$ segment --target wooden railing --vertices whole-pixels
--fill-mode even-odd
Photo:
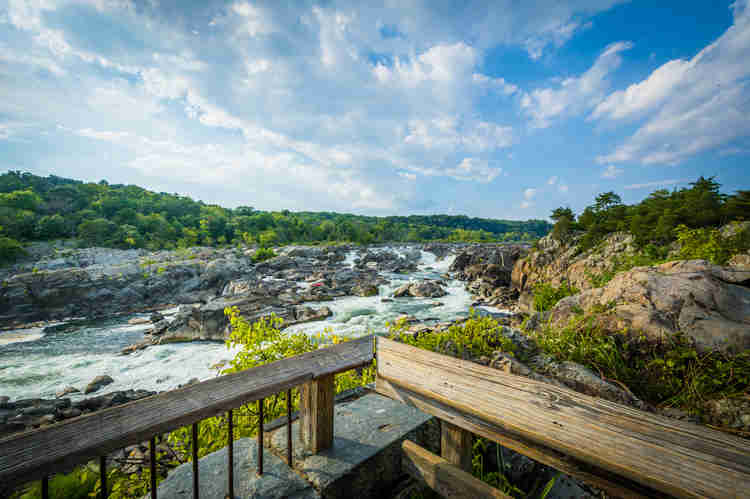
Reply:
[[[377,392],[440,418],[442,458],[406,441],[403,446],[403,468],[445,494],[467,497],[505,497],[470,476],[472,434],[482,436],[620,497],[746,497],[750,488],[750,442],[708,428],[655,415],[551,385],[377,337]],[[103,485],[106,481],[105,454],[133,444],[150,440],[151,456],[155,456],[154,436],[185,425],[192,425],[194,497],[198,497],[198,421],[228,411],[229,420],[228,491],[233,498],[231,409],[263,398],[286,390],[289,398],[292,387],[301,386],[300,424],[302,440],[315,454],[333,444],[334,374],[369,364],[373,358],[373,338],[367,337],[218,378],[0,440],[0,484],[11,486],[42,478],[44,495],[48,476],[100,457]],[[287,416],[287,460],[291,466],[291,417]],[[262,414],[260,416],[258,473],[262,473]],[[155,459],[151,459],[152,497],[156,497]]]
[[[291,389],[300,385],[300,424],[302,441],[314,454],[330,446],[333,438],[333,407],[334,375],[373,362],[373,337],[369,336],[206,381],[45,427],[0,439],[0,484],[8,488],[34,480],[42,479],[42,496],[46,499],[48,495],[48,475],[69,470],[92,459],[99,458],[102,484],[102,497],[106,497],[106,454],[146,440],[150,441],[151,497],[156,498],[155,437],[183,426],[192,425],[193,497],[198,498],[198,425],[200,420],[227,412],[229,441],[228,464],[228,494],[233,497],[232,409],[258,400],[260,420],[258,434],[258,474],[263,473],[263,398],[286,390],[291,409]],[[287,415],[287,460],[291,466],[291,416]]]
[[[377,363],[376,389],[379,393],[413,406],[440,419],[442,423],[442,453],[445,460],[464,470],[471,461],[471,434],[479,435],[580,479],[619,497],[748,497],[750,493],[750,442],[709,428],[656,415],[470,362],[438,354],[379,337],[376,341]],[[405,455],[414,474],[422,474],[425,481],[440,484],[435,479],[435,469],[444,465],[415,454],[413,445]]]

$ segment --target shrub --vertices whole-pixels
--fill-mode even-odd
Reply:
[[[552,309],[556,303],[563,298],[577,294],[579,290],[570,286],[568,282],[563,282],[560,287],[555,287],[547,283],[539,283],[533,288],[534,302],[534,309],[540,312],[544,312]]]
[[[684,225],[680,225],[674,230],[680,247],[679,257],[683,259],[704,259],[716,264],[725,264],[732,255],[747,250],[750,246],[750,231],[737,231],[732,235],[726,237],[722,235],[721,230],[714,228],[706,228],[690,229]]]
[[[270,248],[261,248],[256,251],[252,257],[252,261],[256,263],[264,261],[273,258],[277,256],[274,251]]]
[[[0,265],[16,262],[17,258],[25,254],[26,252],[20,242],[14,239],[7,237],[0,237]]]

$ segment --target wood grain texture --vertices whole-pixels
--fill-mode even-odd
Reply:
[[[750,489],[750,442],[708,428],[647,413],[625,406],[511,374],[474,363],[437,354],[382,338],[377,338],[378,391],[411,404],[453,424],[506,445],[503,440],[521,444],[509,447],[535,458],[519,449],[525,446],[546,457],[547,463],[567,473],[566,462],[581,475],[591,474],[592,481],[603,479],[625,492],[631,488],[645,495],[654,495],[649,489],[678,497],[744,497]]]
[[[302,385],[300,393],[300,424],[301,440],[308,450],[314,454],[331,447],[333,443],[334,427],[334,407],[335,385],[334,375],[323,376]]]
[[[441,419],[441,457],[451,464],[455,465],[460,469],[470,473],[472,468],[472,433],[460,427],[454,425]]]
[[[72,419],[39,429],[14,435],[0,440],[0,482],[11,486],[37,479],[43,476],[70,469],[93,458],[139,442],[148,441],[151,436],[164,433],[239,406],[300,385],[318,377],[328,376],[370,363],[373,357],[373,340],[370,336],[282,360],[237,373],[223,376],[91,414]]]
[[[469,499],[496,498],[507,499],[511,497],[478,479],[442,458],[408,440],[404,440],[402,444],[402,470],[414,478],[424,482],[431,488],[446,498]]]

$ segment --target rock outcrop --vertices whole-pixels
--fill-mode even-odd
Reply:
[[[725,351],[737,351],[750,348],[750,272],[716,265],[702,260],[688,260],[671,262],[653,267],[639,267],[617,274],[606,286],[587,290],[561,300],[552,310],[551,319],[554,324],[565,325],[575,313],[597,311],[597,319],[602,328],[611,332],[626,330],[645,333],[649,338],[660,339],[680,331],[693,339],[700,350],[719,349]]]
[[[441,297],[446,295],[447,293],[443,287],[443,283],[439,281],[421,281],[407,283],[398,288],[393,295],[395,298],[408,297]]]

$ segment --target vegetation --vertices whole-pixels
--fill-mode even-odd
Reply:
[[[603,379],[617,383],[642,399],[654,405],[676,407],[700,414],[706,401],[713,398],[736,395],[747,391],[750,386],[750,350],[736,355],[731,355],[715,351],[699,354],[688,338],[682,335],[675,335],[660,341],[649,340],[644,336],[635,336],[624,331],[614,336],[604,331],[597,325],[597,314],[586,315],[580,314],[565,327],[557,328],[547,325],[538,331],[528,332],[541,350],[561,361],[573,361],[586,366],[599,373]]]
[[[555,287],[546,283],[539,283],[533,288],[534,305],[534,309],[539,312],[543,312],[551,310],[557,302],[566,297],[571,296],[580,292],[575,287],[571,287],[566,281],[561,286]]]
[[[21,242],[62,238],[79,238],[84,244],[123,248],[171,249],[199,245],[212,246],[256,244],[262,247],[292,243],[326,243],[337,241],[368,243],[399,241],[531,241],[545,235],[552,226],[542,220],[517,221],[499,220],[444,215],[375,217],[325,212],[271,212],[256,210],[248,206],[231,209],[194,200],[177,194],[157,193],[132,185],[109,185],[106,181],[87,183],[55,176],[42,177],[17,171],[10,171],[0,176],[0,263],[13,261],[22,251]]]
[[[268,248],[260,248],[254,253],[252,257],[252,261],[256,263],[264,261],[275,257],[276,253],[272,249]]]
[[[628,232],[634,236],[636,244],[642,249],[650,244],[663,247],[683,237],[694,238],[710,237],[710,229],[719,227],[733,221],[750,221],[750,191],[738,191],[733,196],[720,193],[720,185],[711,178],[701,177],[689,187],[670,191],[663,189],[654,192],[641,202],[633,205],[625,205],[617,194],[611,191],[597,195],[593,205],[587,207],[577,218],[570,208],[558,208],[551,214],[556,223],[551,233],[558,241],[566,238],[574,231],[583,231],[579,244],[579,250],[584,251],[593,247],[611,233],[618,231]],[[697,229],[707,229],[707,233],[690,233]],[[713,252],[718,258],[723,257],[721,252]],[[746,238],[742,247],[747,248],[748,244]]]
[[[280,329],[283,320],[275,317],[261,320],[251,324],[239,315],[237,308],[225,309],[232,325],[232,332],[227,342],[228,347],[241,347],[241,349],[221,374],[236,372],[345,341],[328,330],[312,337],[302,333],[282,333]],[[50,482],[51,497],[98,497],[100,487],[99,473],[90,471],[85,465],[68,474],[56,475]],[[145,497],[149,490],[150,478],[149,469],[145,467],[140,473],[124,474],[118,467],[108,470],[108,483],[111,488],[109,497],[113,499],[129,499],[133,497]],[[165,435],[172,453],[157,453],[158,473],[157,482],[162,481],[168,470],[191,460],[191,427],[183,427]],[[227,420],[225,414],[202,420],[199,426],[199,458],[225,447],[228,441]],[[234,410],[233,439],[254,436],[257,430],[259,421],[256,402],[242,406]],[[373,382],[375,373],[374,364],[358,372],[354,370],[337,375],[335,379],[335,388],[337,393]],[[280,393],[264,399],[264,415],[266,422],[286,414],[286,393]],[[37,483],[17,492],[15,497],[30,499],[42,497]],[[299,409],[299,390],[295,388],[292,392],[293,410]]]

